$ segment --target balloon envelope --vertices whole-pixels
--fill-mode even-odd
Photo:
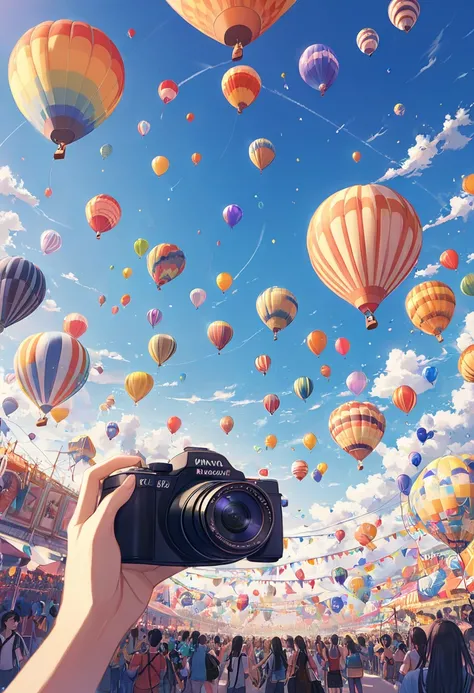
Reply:
[[[348,388],[353,394],[357,396],[362,393],[365,388],[367,384],[367,377],[363,372],[359,371],[354,371],[348,376],[346,380],[346,384]]]
[[[408,496],[411,486],[411,478],[406,474],[402,474],[398,476],[397,480],[397,484],[399,489],[401,493]]]

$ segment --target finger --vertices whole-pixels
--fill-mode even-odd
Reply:
[[[138,466],[142,461],[140,457],[121,455],[89,468],[84,474],[76,509],[70,523],[72,526],[84,523],[96,510],[101,484],[105,478],[114,472],[129,467]]]
[[[117,488],[105,497],[100,503],[92,516],[91,521],[95,523],[97,527],[101,527],[106,531],[108,530],[113,531],[114,521],[118,511],[131,497],[135,488],[135,484],[136,480],[134,475],[129,475],[125,481]]]
[[[182,571],[183,567],[167,566],[138,565],[128,564],[122,568],[123,570],[143,574],[154,587],[156,586],[165,580]]]

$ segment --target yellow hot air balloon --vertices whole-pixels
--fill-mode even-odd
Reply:
[[[333,439],[340,448],[355,458],[358,462],[362,462],[377,446],[384,434],[386,425],[385,417],[376,406],[368,402],[362,403],[354,401],[344,403],[333,411],[329,418],[329,430]]]
[[[127,267],[122,270],[122,274],[125,279],[127,279],[131,277],[133,273],[132,269],[128,267]]]
[[[276,447],[277,443],[277,437],[274,435],[268,435],[265,439],[265,445],[266,449],[271,448],[269,449],[273,449]]]
[[[148,350],[150,355],[157,364],[160,367],[170,359],[176,351],[177,347],[177,344],[175,340],[172,336],[165,334],[156,334],[149,339]]]
[[[317,437],[313,434],[315,433],[308,433],[304,435],[303,439],[303,443],[306,448],[311,451],[312,451],[315,446],[317,443]]]
[[[323,462],[317,465],[317,470],[322,474],[320,475],[324,475],[328,468],[328,467],[327,463]]]
[[[443,342],[442,333],[448,326],[454,313],[456,302],[455,296],[450,287],[439,281],[428,281],[415,286],[409,293],[406,298],[405,305],[407,313],[414,326],[427,334],[435,336],[438,342]]]
[[[223,272],[218,275],[216,279],[216,283],[218,287],[223,293],[231,287],[233,283],[233,278],[229,273]]]
[[[474,344],[467,347],[461,354],[458,363],[458,368],[459,372],[465,381],[472,383],[474,382]]]
[[[153,388],[154,384],[154,380],[152,376],[144,372],[135,371],[126,376],[124,385],[127,393],[134,402],[135,405],[146,396],[148,395]]]
[[[278,332],[288,326],[294,319],[298,310],[298,303],[296,297],[286,289],[278,287],[271,287],[262,292],[257,299],[256,304],[257,313],[266,326],[273,331],[274,337],[276,341]]]
[[[274,145],[268,139],[260,138],[251,143],[249,147],[249,157],[251,161],[261,172],[272,163],[276,155]]]
[[[221,85],[223,94],[230,105],[237,109],[238,114],[242,113],[244,109],[251,105],[259,95],[261,87],[261,79],[257,72],[252,68],[248,66],[240,66],[229,69],[223,76]]]
[[[142,258],[145,253],[147,252],[149,245],[148,241],[144,239],[140,238],[135,241],[134,246],[134,250],[136,254],[137,254],[139,258]]]
[[[170,163],[168,159],[164,156],[156,156],[152,161],[152,168],[155,174],[159,177],[166,173],[169,168]]]
[[[66,419],[70,412],[70,409],[67,407],[56,407],[52,409],[50,413],[55,422],[58,424],[65,419]]]

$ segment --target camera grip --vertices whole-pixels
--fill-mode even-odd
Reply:
[[[155,536],[157,519],[156,512],[156,504],[157,496],[155,488],[141,488],[135,490],[127,503],[118,511],[115,521],[115,536],[120,548],[123,563],[129,563],[150,564],[155,562]]]

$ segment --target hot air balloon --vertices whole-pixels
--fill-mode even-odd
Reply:
[[[327,463],[323,462],[322,462],[317,465],[317,471],[322,475],[324,475],[326,472],[328,468],[328,467]]]
[[[259,476],[266,477],[268,477],[269,473],[269,470],[266,468],[262,468],[258,470],[258,472]]]
[[[190,292],[190,299],[196,310],[205,302],[207,295],[204,289],[196,288]]]
[[[271,358],[267,355],[259,355],[255,360],[255,368],[265,376],[269,369],[271,364]]]
[[[89,352],[73,337],[68,334],[59,332],[44,332],[27,337],[20,345],[15,355],[14,366],[17,380],[22,390],[33,403],[46,415],[54,408],[59,406],[78,392],[85,384],[89,376],[90,364]],[[39,419],[37,425],[47,425],[47,416]]]
[[[122,274],[125,279],[127,279],[131,277],[133,273],[133,271],[131,268],[127,267],[122,270]]]
[[[232,229],[241,221],[243,214],[241,207],[236,204],[231,204],[224,208],[223,213],[223,219]]]
[[[461,281],[460,288],[463,294],[470,297],[474,296],[474,273],[470,273],[465,276]]]
[[[467,347],[461,354],[458,361],[458,370],[461,375],[466,382],[474,383],[474,344]]]
[[[264,169],[272,163],[275,157],[275,149],[273,144],[268,139],[260,138],[252,142],[249,147],[249,157],[251,161],[260,171],[262,173]]]
[[[113,439],[119,434],[120,430],[118,424],[114,422],[109,422],[106,427],[106,434],[109,440],[109,441]]]
[[[61,248],[62,244],[62,240],[61,235],[57,232],[53,230],[45,230],[41,235],[40,240],[40,244],[41,250],[45,256],[53,253],[57,251]]]
[[[153,308],[154,309],[150,309],[147,313],[147,319],[152,328],[154,328],[161,321],[162,317],[162,313],[159,309]]]
[[[3,400],[2,405],[2,407],[4,412],[7,417],[9,416],[17,410],[19,405],[16,399],[12,397],[7,397]]]
[[[357,45],[360,51],[366,55],[370,56],[377,50],[379,43],[379,36],[375,30],[370,28],[363,28],[358,34],[356,40]]]
[[[232,276],[228,273],[224,272],[218,275],[216,279],[216,283],[219,289],[224,293],[232,286],[233,280]]]
[[[207,331],[207,335],[212,344],[217,348],[219,354],[222,349],[230,342],[233,336],[233,329],[229,323],[219,320],[210,324]]]
[[[128,37],[130,38],[134,38],[136,34],[136,30],[134,28],[130,28],[127,33]]]
[[[46,198],[50,198],[52,196],[53,192],[51,188],[49,187],[45,189],[44,194]]]
[[[348,571],[344,568],[340,567],[336,567],[331,571],[331,575],[334,581],[339,584],[343,585],[348,576]]]
[[[138,123],[137,128],[139,133],[142,137],[146,136],[149,132],[151,128],[150,122],[143,120]]]
[[[405,115],[406,109],[404,105],[400,103],[397,103],[394,107],[394,111],[395,115],[400,116],[400,117]]]
[[[312,433],[308,433],[303,436],[303,445],[311,452],[317,443],[317,439],[316,436]]]
[[[174,81],[170,80],[165,80],[160,83],[158,90],[158,95],[165,105],[169,103],[175,99],[178,94],[179,90],[178,85]]]
[[[434,366],[427,366],[422,370],[422,375],[430,384],[434,384],[436,381],[438,377],[438,369]]]
[[[336,352],[345,357],[349,351],[350,349],[350,342],[348,339],[344,338],[338,338],[335,343],[335,348]]]
[[[459,263],[459,257],[458,253],[454,250],[448,249],[441,254],[439,261],[442,266],[447,269],[453,270],[457,270]]]
[[[367,377],[363,372],[355,371],[348,376],[346,380],[346,384],[348,388],[353,394],[357,396],[362,393],[365,388],[367,384]]]
[[[115,315],[119,312],[119,307],[117,306],[113,306],[111,310],[112,314]]]
[[[276,447],[277,443],[277,438],[276,436],[271,434],[271,435],[266,436],[265,441],[265,445],[266,449],[272,449],[272,450]]]
[[[315,469],[312,473],[312,477],[314,481],[318,483],[322,480],[322,476],[321,472],[317,469]]]
[[[359,163],[361,160],[362,156],[360,152],[359,151],[355,151],[354,153],[353,151],[352,157],[355,163]]]
[[[466,176],[465,176],[462,181],[462,187],[464,192],[470,195],[474,195],[474,174],[470,174]]]
[[[183,251],[174,244],[163,243],[154,247],[148,255],[147,262],[148,272],[159,289],[165,284],[171,281],[182,273],[186,264],[186,260]]]
[[[106,144],[101,146],[100,151],[101,157],[104,159],[108,158],[112,153],[113,149],[112,145],[108,144]]]
[[[220,426],[223,431],[227,435],[231,432],[234,426],[234,421],[232,417],[230,416],[225,416],[221,418],[220,422]]]
[[[376,548],[373,542],[377,534],[377,529],[374,524],[368,523],[362,523],[356,530],[354,534],[354,538],[363,546],[370,550],[374,550]]]
[[[308,335],[306,339],[306,343],[311,352],[319,357],[322,352],[326,348],[327,342],[327,337],[324,332],[319,330],[315,330]]]
[[[70,335],[76,339],[78,339],[87,331],[88,327],[88,322],[86,318],[82,315],[78,313],[71,313],[66,316],[63,321],[63,331]]]
[[[104,194],[99,194],[91,199],[86,205],[85,210],[86,218],[91,228],[96,234],[97,239],[101,239],[101,234],[109,231],[117,225],[121,217],[121,208],[118,202],[111,196]]]
[[[123,92],[125,77],[123,61],[117,48],[104,32],[83,22],[61,20],[44,22],[26,32],[18,41],[9,58],[8,75],[11,92],[19,109],[27,120],[43,135],[59,146],[53,158],[63,160],[67,146],[92,132],[112,114],[120,100]]]
[[[252,104],[259,95],[261,87],[261,79],[257,72],[251,67],[243,65],[231,68],[223,76],[221,85],[223,94],[230,105],[237,109],[237,114],[242,114],[243,110]]]
[[[292,463],[291,471],[293,476],[300,481],[305,478],[308,472],[308,466],[306,462],[302,460],[298,460]]]
[[[417,261],[422,246],[422,229],[420,221],[412,205],[399,194],[382,185],[372,184],[343,189],[326,199],[317,209],[309,225],[307,237],[307,246],[310,259],[316,273],[329,289],[358,309],[366,316],[366,328],[372,329],[378,325],[373,313],[379,305],[409,274]],[[344,253],[339,252],[344,247]]]
[[[158,334],[151,337],[148,344],[148,350],[151,357],[158,365],[160,367],[170,359],[175,353],[177,348],[177,344],[175,340],[172,336],[165,334]]]
[[[56,407],[51,410],[50,414],[54,421],[58,424],[64,420],[69,416],[70,412],[70,407]]]
[[[191,158],[192,162],[194,165],[198,165],[201,161],[202,160],[202,156],[200,153],[196,152],[192,154]]]
[[[244,611],[247,607],[249,603],[249,598],[247,594],[240,594],[237,599],[236,602],[236,607],[239,612]]]
[[[366,575],[364,576],[353,576],[349,577],[346,583],[346,586],[350,594],[351,594],[365,604],[370,600],[371,593],[371,589],[373,582],[370,575]]]
[[[422,524],[426,532],[437,540],[442,542],[459,555],[474,540],[474,472],[462,458],[450,455],[435,460],[429,463],[413,483],[409,498],[409,505],[417,521]]]
[[[154,173],[159,177],[163,175],[168,171],[170,163],[167,157],[159,155],[159,156],[154,157],[151,163],[152,168]]]
[[[327,365],[322,365],[320,369],[320,372],[322,376],[327,378],[328,379],[330,378],[331,372],[331,368]]]
[[[193,122],[193,121],[195,117],[193,113],[188,113],[186,116],[187,123],[188,122]]]
[[[72,439],[68,445],[68,453],[75,463],[83,462],[90,464],[96,454],[96,449],[92,441],[89,436],[82,434]]]
[[[278,332],[291,324],[296,316],[298,309],[298,303],[296,297],[286,289],[278,287],[271,287],[262,292],[258,297],[256,303],[257,312],[260,318],[269,329],[271,329],[274,335],[274,339],[276,342]]]
[[[120,301],[122,306],[125,307],[129,304],[131,300],[131,296],[127,294],[125,294],[121,297]]]
[[[270,415],[273,415],[278,409],[280,405],[280,401],[277,395],[273,394],[267,394],[263,399],[263,405]]]
[[[31,315],[41,305],[46,293],[46,280],[41,270],[31,262],[21,257],[6,257],[0,260],[0,334],[5,329]]]
[[[293,389],[295,393],[298,397],[304,401],[309,398],[312,393],[314,388],[313,381],[308,377],[298,377],[294,382]]]
[[[416,405],[417,401],[417,396],[415,391],[411,387],[406,385],[402,385],[395,389],[392,395],[392,401],[394,405],[406,414],[410,413]]]
[[[179,377],[180,382],[184,382],[185,381],[187,376],[186,375],[185,373],[181,373]]]
[[[179,429],[180,428],[182,423],[180,418],[176,416],[173,416],[168,419],[167,423],[167,427],[169,431],[172,435],[176,433]]]
[[[341,529],[340,529],[335,532],[335,536],[338,542],[341,543],[345,537],[345,531]]]
[[[409,32],[415,24],[420,14],[420,5],[418,0],[391,0],[388,9],[388,15],[391,22],[395,27],[405,32]]]
[[[411,478],[406,474],[402,474],[397,477],[397,484],[399,489],[401,493],[407,496],[408,496],[410,491],[411,485]]]
[[[106,301],[106,297],[104,295],[100,295],[98,298],[99,304],[101,307]]]
[[[353,401],[344,403],[332,412],[329,419],[329,431],[334,441],[346,452],[361,463],[377,446],[384,434],[386,425],[385,417],[376,406],[368,402],[361,403]]]
[[[339,68],[339,63],[336,56],[330,47],[323,44],[315,44],[310,46],[304,51],[299,60],[299,70],[301,78],[311,87],[319,91],[322,97],[326,92],[332,85],[338,76]]]
[[[154,384],[154,381],[152,376],[144,372],[140,372],[133,372],[126,376],[124,385],[127,393],[131,398],[136,406],[138,402],[148,395],[153,388]]]
[[[442,333],[448,326],[455,310],[456,302],[454,293],[447,285],[441,282],[432,280],[422,283],[414,287],[409,293],[406,298],[405,305],[407,313],[414,326],[427,334],[434,335],[439,342],[443,342]]]

